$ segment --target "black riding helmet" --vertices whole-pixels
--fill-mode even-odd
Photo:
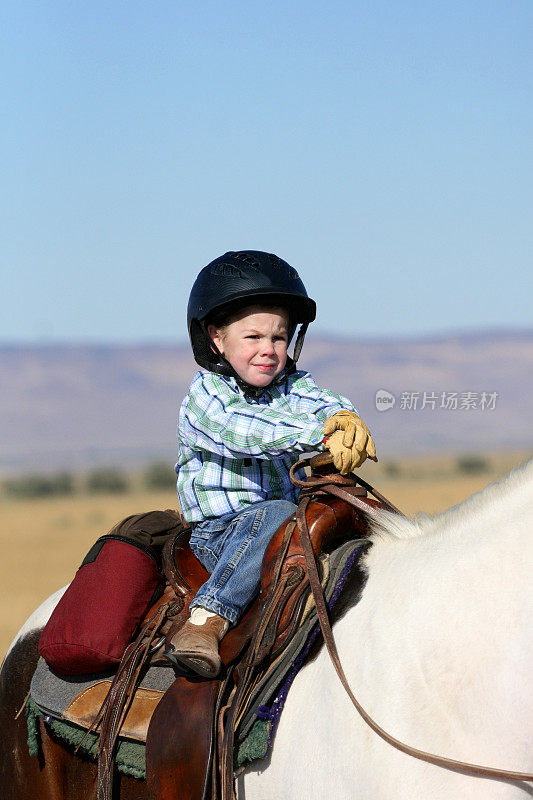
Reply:
[[[287,367],[274,381],[278,382],[294,369],[301,350],[308,325],[316,317],[316,304],[307,294],[305,287],[296,270],[278,256],[260,251],[246,250],[242,251],[230,251],[208,264],[199,274],[192,288],[188,304],[187,319],[188,330],[195,359],[199,365],[213,372],[234,377],[246,394],[256,397],[260,396],[268,387],[254,387],[244,382],[216,347],[208,334],[207,327],[213,320],[228,316],[247,306],[256,304],[286,307],[290,317],[290,330],[292,334],[299,323],[301,326],[296,339],[293,356],[287,360]]]

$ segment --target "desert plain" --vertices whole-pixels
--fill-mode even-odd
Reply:
[[[123,494],[77,494],[66,497],[35,499],[13,499],[5,497],[0,498],[0,584],[2,588],[0,600],[0,659],[4,656],[17,632],[30,614],[53,592],[70,582],[88,550],[97,538],[108,531],[118,520],[131,514],[156,509],[176,507],[176,496],[174,490],[146,491],[139,488]],[[421,511],[430,514],[438,513],[462,501],[529,459],[532,453],[520,452],[484,454],[485,467],[480,470],[471,472],[458,469],[456,456],[417,457],[391,463],[365,464],[360,474],[409,516]]]

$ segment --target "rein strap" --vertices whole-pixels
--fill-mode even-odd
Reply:
[[[394,737],[377,724],[361,705],[353,693],[342,667],[331,628],[308,528],[306,517],[307,506],[312,498],[311,494],[313,487],[320,488],[318,493],[328,493],[336,495],[375,518],[380,515],[372,507],[342,488],[339,484],[354,486],[354,481],[339,475],[311,476],[304,482],[295,478],[292,472],[305,462],[297,462],[291,471],[292,482],[307,491],[300,502],[296,514],[300,542],[304,553],[309,581],[315,604],[319,623],[330,658],[339,678],[351,701],[362,718],[381,738],[397,749],[420,760],[445,768],[478,776],[497,779],[533,782],[533,773],[518,772],[477,765],[436,755],[407,745]],[[357,477],[357,482],[361,483],[392,510],[398,511],[391,503],[377,493],[374,489]]]

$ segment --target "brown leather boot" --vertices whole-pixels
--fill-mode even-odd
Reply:
[[[201,676],[208,678],[214,678],[219,674],[221,667],[221,661],[219,653],[219,643],[227,631],[229,622],[221,616],[214,615],[207,618],[203,624],[199,625],[187,620],[184,624],[171,639],[165,651],[165,657],[173,664],[178,667],[183,666]]]

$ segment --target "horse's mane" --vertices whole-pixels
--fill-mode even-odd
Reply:
[[[490,484],[464,501],[438,514],[430,515],[420,512],[411,519],[384,511],[380,513],[379,518],[369,520],[372,538],[385,541],[413,539],[442,532],[450,526],[471,529],[484,525],[492,525],[496,522],[507,523],[519,513],[529,520],[533,519],[533,459],[514,469],[503,478]]]

